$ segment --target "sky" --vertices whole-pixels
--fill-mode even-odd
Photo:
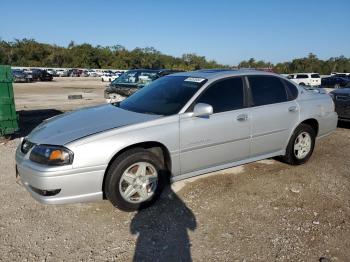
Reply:
[[[342,55],[350,57],[350,0],[247,0],[243,1],[217,0],[208,1],[204,0],[143,0],[124,1],[112,0],[57,0],[53,1],[35,0],[1,1],[0,32],[0,39],[8,41],[25,38],[31,38],[41,42],[67,46],[72,39],[76,44],[87,43],[94,45],[110,46],[119,44],[129,49],[137,47],[153,47],[165,54],[180,56],[185,53],[195,53],[224,64],[235,65],[252,57],[258,60],[270,61],[274,63],[286,61],[305,56],[312,52],[322,59]]]

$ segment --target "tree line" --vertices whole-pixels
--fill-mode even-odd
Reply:
[[[152,47],[140,48],[129,50],[120,45],[108,46],[93,46],[87,43],[81,44],[75,44],[73,41],[66,47],[38,42],[33,39],[17,39],[13,41],[5,41],[0,39],[0,64],[8,64],[14,66],[43,67],[86,68],[106,68],[120,69],[143,68],[155,69],[162,68],[185,70],[194,70],[204,68],[228,68],[231,66],[220,64],[213,60],[207,60],[204,56],[200,56],[192,53],[184,54],[180,57],[176,57],[164,54]],[[343,56],[329,58],[328,60],[321,60],[314,54],[310,53],[307,57],[294,59],[291,61],[275,64],[263,61],[258,61],[253,58],[239,63],[236,67],[243,68],[269,68],[278,73],[309,72],[317,72],[321,74],[328,74],[331,72],[350,72],[350,59]]]
[[[23,39],[10,42],[4,41],[0,41],[0,64],[8,64],[14,66],[43,67],[85,68],[124,69],[138,68],[153,69],[163,68],[185,70],[194,70],[204,68],[218,68],[227,66],[219,64],[214,61],[209,61],[203,56],[199,56],[191,53],[182,55],[182,57],[176,57],[164,54],[152,47],[140,48],[136,48],[132,50],[128,50],[124,47],[120,45],[110,46],[105,47],[101,46],[93,46],[86,43],[77,45],[72,41],[67,47],[63,47],[55,45],[40,43],[32,39]]]
[[[315,54],[309,53],[308,57],[294,59],[291,61],[274,64],[269,62],[261,61],[257,61],[253,58],[246,61],[239,63],[238,67],[249,68],[271,68],[274,72],[278,73],[282,73],[289,74],[287,73],[306,72],[316,72],[324,75],[328,75],[332,72],[340,72],[338,73],[350,72],[350,58],[343,56],[336,57],[332,57],[326,60],[322,60],[318,58]]]

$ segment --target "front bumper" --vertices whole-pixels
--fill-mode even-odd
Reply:
[[[28,159],[28,156],[23,154],[18,146],[16,153],[16,175],[33,198],[39,202],[46,204],[62,204],[94,201],[103,199],[102,186],[104,174],[106,167],[104,166],[98,166],[75,169],[70,166],[56,167],[49,167],[34,163]]]

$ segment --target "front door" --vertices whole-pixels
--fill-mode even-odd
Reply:
[[[216,82],[207,88],[195,103],[205,103],[213,106],[213,114],[208,117],[195,117],[190,113],[184,113],[180,118],[180,153],[181,173],[183,174],[221,165],[245,159],[249,156],[250,132],[250,109],[245,107],[245,93],[244,89],[243,78],[238,77],[221,80]]]

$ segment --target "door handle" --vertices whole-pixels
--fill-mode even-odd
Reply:
[[[240,121],[244,121],[248,120],[248,115],[246,114],[241,114],[237,116],[237,120]]]
[[[292,106],[288,108],[289,112],[294,112],[298,111],[298,110],[297,106]]]

